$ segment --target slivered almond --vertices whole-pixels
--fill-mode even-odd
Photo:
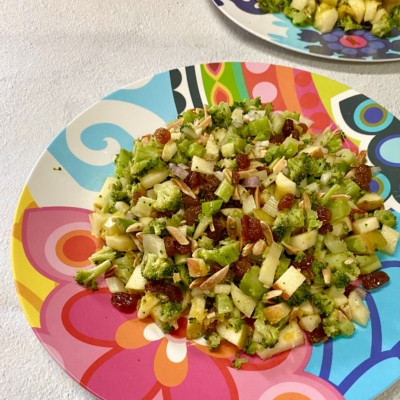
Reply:
[[[277,174],[283,170],[287,165],[287,162],[285,158],[286,157],[282,157],[275,165],[273,168],[273,173]]]
[[[190,238],[191,249],[191,253],[195,254],[193,253],[198,249],[198,245],[196,240]]]
[[[257,172],[257,169],[249,169],[247,170],[241,170],[238,172],[240,181],[242,179],[244,179],[248,178],[252,175]]]
[[[201,290],[202,289],[210,289],[223,280],[227,274],[229,270],[229,265],[226,266],[215,273],[200,285]]]
[[[142,232],[138,232],[137,234],[136,232],[136,236],[141,243],[143,243],[143,234]]]
[[[328,267],[323,269],[322,270],[322,276],[323,274],[324,281],[326,284],[330,284],[332,276],[332,273],[330,268]]]
[[[259,239],[254,245],[252,249],[252,251],[253,255],[257,256],[263,254],[263,253],[267,246],[264,240],[263,239]]]
[[[186,220],[182,220],[179,224],[179,226],[183,226],[186,225]]]
[[[195,287],[200,287],[201,284],[207,280],[207,277],[202,277],[198,278],[191,282],[191,284],[189,286],[190,289],[197,288]]]
[[[262,221],[261,222],[261,226],[263,230],[264,236],[267,242],[268,246],[271,246],[274,241],[272,231],[270,227],[266,222]]]
[[[215,228],[213,222],[211,222],[210,221],[209,226],[211,232],[215,232]]]
[[[181,125],[182,125],[183,121],[183,118],[181,118],[179,119],[172,124],[170,125],[168,129],[171,131],[171,129],[175,130],[175,128]]]
[[[141,263],[141,259],[139,255],[136,252],[135,258],[133,263],[133,267],[135,268]]]
[[[348,179],[352,178],[355,174],[356,170],[355,169],[351,169],[344,177],[344,179]]]
[[[245,245],[242,251],[242,256],[245,256],[243,257],[250,255],[252,252],[252,248],[253,250],[254,245],[253,243],[249,243]]]
[[[143,253],[144,251],[142,243],[135,235],[131,234],[130,236],[133,241],[135,244],[138,250]]]
[[[174,239],[181,245],[188,245],[189,243],[188,239],[186,238],[178,228],[171,226],[167,226],[167,230]]]
[[[144,227],[144,224],[139,222],[140,223],[135,223],[130,225],[126,230],[126,233],[137,232],[142,231]]]
[[[357,157],[357,161],[358,160],[360,164],[364,164],[366,159],[367,153],[367,151],[365,150],[361,150],[363,151],[360,151]]]
[[[289,320],[290,322],[294,320],[297,316],[298,311],[299,307],[298,306],[294,306],[296,307],[293,307],[291,311],[289,316]]]
[[[350,200],[351,198],[351,196],[344,194],[335,194],[333,195],[332,195],[330,199],[332,200],[339,199]]]
[[[347,258],[344,262],[345,265],[349,265],[353,263],[355,260],[353,257],[348,257],[350,258]]]
[[[212,126],[212,118],[210,115],[204,119],[197,127],[202,129],[202,130],[209,126]]]
[[[203,107],[204,113],[204,117],[207,118],[209,116],[208,111],[209,106],[208,104],[204,104]]]
[[[297,254],[300,250],[297,248],[283,241],[281,242],[282,244],[288,251],[294,253],[292,254]]]
[[[228,235],[232,240],[236,240],[237,236],[237,227],[236,220],[230,216],[227,217],[226,227]]]
[[[236,185],[234,191],[232,195],[232,200],[240,200],[240,196],[239,191],[237,186]]]
[[[304,211],[311,210],[311,202],[309,197],[307,193],[303,193],[303,206],[302,204]]]
[[[255,189],[254,198],[256,206],[256,209],[260,209],[261,207],[261,192],[260,187],[258,187]]]
[[[104,274],[104,278],[108,278],[114,276],[115,271],[117,268],[117,266],[116,265],[112,265]]]
[[[174,178],[170,180],[172,181],[171,182],[179,188],[184,193],[192,198],[196,199],[196,195],[193,192],[188,185],[181,180]]]
[[[281,296],[281,294],[284,292],[281,290],[270,290],[272,291],[268,291],[265,295],[265,297],[268,301],[269,300],[273,298]]]

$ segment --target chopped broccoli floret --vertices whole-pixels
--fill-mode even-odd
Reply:
[[[288,306],[297,306],[301,304],[305,301],[310,297],[310,288],[308,284],[307,283],[303,283],[290,297],[287,301]]]
[[[377,210],[374,212],[374,216],[377,217],[381,224],[383,224],[388,226],[392,228],[396,226],[397,224],[397,220],[395,214],[390,210]]]
[[[306,153],[302,153],[299,157],[289,159],[287,166],[289,170],[289,178],[293,181],[298,185],[299,185],[301,181],[307,178],[308,174],[311,169],[312,165],[312,157]]]
[[[343,272],[348,275],[348,276],[351,282],[352,281],[356,280],[361,273],[360,269],[355,262],[349,263],[351,264],[345,264],[343,261],[340,265],[336,266],[335,265],[334,271],[336,272],[338,271]],[[350,252],[348,252],[349,257],[354,258],[354,254]]]
[[[189,287],[194,278],[190,276],[189,271],[186,265],[178,265],[177,267],[181,280],[185,286]]]
[[[197,256],[207,261],[214,261],[218,263],[222,266],[228,265],[238,260],[240,255],[238,242],[234,242],[234,243],[223,246],[217,249],[209,250],[203,249],[199,249]]]
[[[131,157],[132,159],[132,153],[125,149],[121,148],[120,152],[117,156],[114,161],[115,166],[115,170],[114,175],[117,177],[122,178],[120,177],[125,177],[129,179],[130,172],[129,172]]]
[[[282,10],[290,5],[290,1],[288,0],[257,0],[260,6],[260,9],[265,13],[273,13],[278,12]]]
[[[208,112],[211,116],[212,117],[213,127],[225,128],[227,129],[231,122],[232,121],[231,116],[231,110],[229,106],[226,102],[220,102],[219,105],[215,104],[208,108]]]
[[[341,335],[345,335],[349,336],[353,334],[355,327],[353,323],[347,319],[343,317],[340,320],[341,314],[336,308],[327,318],[323,318],[323,327],[324,331],[328,337],[336,337]]]
[[[149,280],[160,280],[172,277],[174,270],[174,264],[171,258],[160,258],[156,255],[151,253],[145,253],[143,258],[142,265],[142,276]]]
[[[301,227],[305,225],[305,221],[304,214],[302,210],[296,207],[292,207],[291,209],[282,211],[278,213],[272,227],[272,231],[281,239],[289,232],[297,228]]]
[[[178,211],[182,204],[182,194],[179,188],[171,181],[166,181],[159,184],[154,185],[154,191],[158,197],[153,204],[153,208],[158,211],[162,212],[169,211]]]
[[[205,338],[207,342],[208,349],[211,351],[215,351],[219,346],[221,342],[221,338],[219,334],[215,332],[213,332],[205,336]]]
[[[97,285],[96,281],[99,276],[104,273],[110,268],[112,264],[110,260],[106,260],[91,269],[87,270],[78,270],[75,277],[75,281],[80,284],[87,286],[91,286],[92,290],[97,290]]]
[[[293,24],[299,26],[307,26],[312,25],[312,19],[308,16],[306,14],[304,10],[300,11],[292,7],[288,6],[286,7],[285,7],[283,11],[285,15],[291,19]]]
[[[244,112],[247,113],[251,110],[261,110],[266,109],[268,114],[272,106],[271,103],[267,103],[265,107],[262,104],[261,99],[260,97],[256,97],[252,99],[251,100],[247,99],[242,100],[244,101],[238,102],[234,102],[233,106],[231,106],[231,110],[233,111],[234,109],[239,108],[243,109]]]
[[[384,14],[380,20],[376,23],[372,25],[371,34],[380,37],[384,37],[382,36],[388,35],[395,26],[395,24],[392,19],[388,14]]]
[[[147,225],[143,228],[143,233],[148,234],[153,234],[157,235],[161,237],[165,236],[169,234],[167,228],[167,223],[165,218],[159,218],[152,221]]]
[[[267,324],[262,320],[261,319],[257,319],[254,324],[254,327],[257,332],[262,336],[262,343],[263,347],[267,348],[267,347],[271,348],[275,346],[275,345],[278,341],[279,337],[279,330],[275,327],[271,325]]]
[[[338,26],[342,27],[344,31],[355,30],[362,29],[362,26],[354,21],[349,15],[346,15],[338,21]]]
[[[135,141],[132,159],[131,167],[131,174],[138,176],[143,176],[151,169],[157,168],[165,170],[166,166],[160,158],[161,153],[161,149],[157,148],[155,142],[153,141],[147,144],[143,144],[139,139]]]
[[[397,27],[398,28],[400,28],[400,5],[397,5],[392,9],[390,14],[392,21]]]
[[[322,313],[325,316],[329,316],[332,312],[334,308],[335,304],[333,299],[329,296],[325,294],[320,293],[316,293],[311,296],[311,300],[315,305]]]
[[[308,231],[319,229],[322,225],[322,221],[318,220],[318,215],[316,211],[312,210],[307,210],[306,217],[306,226]]]
[[[237,369],[240,369],[242,365],[249,362],[249,359],[247,357],[241,358],[240,357],[240,353],[237,353],[236,355],[236,359],[232,361],[231,367],[233,367]]]
[[[336,271],[332,274],[331,283],[331,284],[338,288],[345,288],[350,282],[350,278],[345,272],[341,271]]]
[[[171,301],[167,301],[167,302],[161,304],[161,320],[165,322],[171,323],[173,324],[180,316],[182,312],[182,304],[176,301],[172,302]]]
[[[246,323],[239,317],[233,317],[235,318],[230,318],[228,321],[230,327],[234,328],[235,332],[239,332],[239,331],[244,323]]]
[[[197,242],[199,247],[208,250],[212,250],[214,247],[214,241],[206,236],[202,236]]]
[[[250,336],[244,348],[244,352],[249,355],[253,355],[258,351],[260,351],[264,349],[264,346],[260,343],[254,342],[252,338]]]
[[[89,257],[89,261],[93,263],[93,264],[109,260],[112,261],[116,256],[116,251],[112,249],[113,248],[107,246],[103,246],[103,248],[95,253],[91,256]]]

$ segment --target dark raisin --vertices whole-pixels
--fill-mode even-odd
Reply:
[[[189,196],[184,193],[182,193],[182,200],[183,204],[187,207],[200,205],[199,204],[199,200],[197,198],[195,199]]]
[[[171,138],[171,134],[167,129],[163,128],[159,128],[155,131],[154,135],[157,142],[161,144],[166,144]]]
[[[233,270],[236,276],[237,276],[240,278],[242,278],[246,272],[250,269],[252,264],[249,262],[244,260],[238,259],[234,264],[234,268]]]
[[[296,262],[295,260],[292,260],[291,265],[292,265],[296,268],[298,268],[302,270],[311,270],[312,264],[314,260],[315,260],[313,256],[309,255],[304,255],[300,262]]]
[[[182,255],[187,254],[191,252],[191,246],[190,244],[184,245],[182,245],[177,242],[175,242],[174,245],[176,252]]]
[[[197,205],[199,206],[191,206],[187,209],[185,210],[184,217],[188,226],[190,226],[194,224],[198,216],[202,211],[202,209],[201,205]]]
[[[355,174],[353,178],[354,182],[362,189],[368,191],[370,191],[370,182],[372,178],[371,168],[364,164],[362,164],[355,168]]]
[[[111,298],[111,304],[117,308],[122,312],[127,313],[131,313],[135,311],[136,309],[137,303],[140,298],[140,295],[120,292],[116,293],[114,293]]]
[[[165,236],[163,239],[166,250],[167,255],[168,257],[172,257],[175,253],[176,251],[174,245],[174,241],[172,237],[170,236]]]
[[[286,193],[281,199],[278,204],[278,211],[281,211],[292,206],[295,200],[295,198],[293,194],[289,193]]]
[[[307,336],[309,343],[314,344],[322,342],[325,342],[328,338],[325,332],[324,331],[322,322],[311,332],[305,332]]]
[[[195,171],[190,171],[188,176],[187,176],[184,181],[191,189],[198,187],[201,183],[201,174]]]
[[[362,285],[366,290],[370,290],[378,288],[388,283],[390,279],[389,275],[386,272],[382,271],[376,271],[369,274],[363,275],[361,276]]]
[[[170,218],[176,213],[173,211],[168,211],[160,212],[162,211],[158,211],[156,212],[157,218]]]
[[[250,167],[250,160],[247,154],[239,153],[236,157],[236,161],[239,169],[246,169]]]
[[[284,138],[282,134],[277,134],[275,135],[271,135],[270,139],[270,143],[278,145],[283,143],[285,138]]]
[[[140,191],[135,191],[137,192],[134,192],[132,199],[132,204],[135,205],[136,205],[140,197],[144,196],[143,195]]]
[[[145,284],[145,291],[148,292],[155,292],[153,293],[159,292],[163,293],[168,297],[169,301],[174,302],[174,301],[179,302],[183,301],[183,296],[182,292],[177,286],[170,284],[166,284],[165,282],[157,281],[151,281]]]

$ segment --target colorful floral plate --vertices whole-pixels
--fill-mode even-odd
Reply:
[[[28,320],[38,338],[56,361],[78,382],[98,397],[109,400],[165,398],[172,399],[314,399],[368,399],[378,394],[400,377],[400,294],[400,245],[394,257],[381,256],[384,270],[392,277],[388,285],[367,295],[366,302],[371,312],[371,319],[366,327],[358,326],[353,337],[334,340],[315,346],[305,345],[263,362],[255,357],[239,371],[230,367],[236,349],[225,343],[217,353],[210,353],[202,340],[188,342],[185,338],[186,319],[180,318],[180,329],[172,334],[164,334],[148,319],[139,321],[134,314],[122,314],[110,304],[110,297],[104,281],[99,280],[99,291],[92,292],[75,283],[73,278],[78,268],[90,267],[87,258],[103,244],[91,236],[88,216],[94,200],[106,177],[113,174],[113,157],[121,147],[131,149],[133,138],[150,133],[188,108],[258,96],[265,102],[273,101],[277,110],[296,110],[315,121],[313,130],[320,133],[327,125],[338,124],[348,135],[345,146],[354,150],[367,149],[369,161],[382,168],[372,182],[372,188],[386,198],[386,206],[400,212],[399,175],[394,172],[399,166],[400,122],[375,102],[343,85],[318,75],[286,67],[264,64],[228,62],[193,66],[168,71],[130,85],[104,98],[75,119],[59,133],[40,158],[23,190],[16,213],[12,241],[13,270],[19,299]]]
[[[367,30],[350,31],[346,33],[341,28],[335,28],[330,34],[322,34],[312,27],[301,28],[293,25],[288,17],[281,13],[271,14],[265,14],[259,8],[256,0],[213,0],[220,10],[235,23],[249,32],[267,41],[298,52],[324,58],[351,61],[371,62],[400,60],[400,31],[395,27],[387,38],[379,38],[370,34]]]

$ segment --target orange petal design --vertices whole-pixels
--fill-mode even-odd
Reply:
[[[146,326],[153,322],[150,318],[146,318],[141,320],[136,318],[135,319],[129,320],[120,325],[117,330],[115,339],[118,345],[123,348],[128,349],[134,349],[142,347],[151,342],[144,337],[144,330]]]
[[[231,105],[233,104],[233,97],[231,93],[228,88],[224,85],[217,81],[214,85],[211,91],[210,97],[213,104],[218,104],[222,101],[223,101]]]
[[[272,400],[311,400],[309,397],[304,395],[300,393],[292,392],[286,392],[288,393],[283,393],[273,398],[275,399]]]
[[[154,362],[154,372],[157,379],[160,383],[168,387],[176,386],[182,383],[186,377],[188,369],[188,362],[187,355],[181,363],[175,363],[169,360],[167,356],[166,350],[168,342],[167,338],[163,338],[157,351]]]
[[[217,350],[213,352],[210,351],[207,346],[205,346],[195,343],[193,343],[196,348],[198,349],[202,352],[212,357],[219,358],[228,358],[235,355],[237,351],[237,347],[232,344],[228,342],[225,342],[221,343]]]

